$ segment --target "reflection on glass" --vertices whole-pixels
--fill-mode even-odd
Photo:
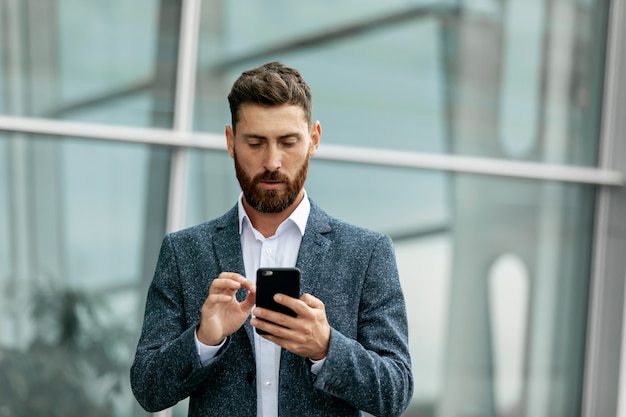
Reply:
[[[9,189],[12,185],[12,177],[10,173],[8,153],[8,144],[5,134],[0,134],[0,230],[5,231],[0,234],[0,306],[9,304],[9,300],[11,297],[11,288],[13,284],[11,277],[11,272],[14,267],[10,256],[11,244],[9,231],[11,226],[10,219],[10,200],[7,198],[9,194]],[[0,314],[0,345],[4,345],[9,344],[14,336],[12,320],[5,315]]]
[[[306,187],[310,197],[334,216],[348,221],[352,223],[389,234],[394,238],[406,238],[439,232],[449,227],[450,213],[448,203],[449,189],[448,175],[440,172],[416,171],[399,168],[366,166],[354,164],[344,164],[313,159],[309,171]]]
[[[544,5],[538,1],[509,1],[505,10],[506,15],[505,22],[502,93],[502,99],[500,112],[501,124],[500,139],[505,155],[511,158],[525,158],[536,143],[539,125],[541,75],[542,43],[543,11]]]
[[[325,39],[316,47],[290,52],[275,51],[271,54],[224,68],[215,69],[221,57],[241,53],[253,43],[263,39],[269,47],[294,39],[288,35],[290,27],[301,31],[303,27],[312,35],[323,35],[330,18],[346,25],[361,23],[360,14],[368,15],[377,10],[376,18],[411,7],[394,2],[360,3],[356,8],[346,5],[332,5],[336,13],[327,8],[310,7],[325,16],[322,20],[311,19],[312,13],[303,13],[300,5],[284,2],[284,7],[264,2],[250,2],[247,12],[255,17],[242,28],[240,23],[242,16],[224,13],[225,17],[220,23],[221,31],[215,31],[215,16],[205,10],[200,48],[196,99],[197,117],[195,128],[202,131],[222,132],[225,124],[230,122],[226,99],[229,87],[242,70],[273,60],[279,60],[302,71],[312,89],[314,102],[313,117],[320,120],[325,132],[323,139],[326,143],[334,143],[381,148],[404,149],[439,153],[447,151],[444,122],[446,111],[441,59],[440,36],[441,26],[437,16],[428,14],[398,22],[392,25],[373,22],[365,31],[347,31],[335,38]],[[270,23],[282,15],[280,26]],[[247,30],[255,36],[242,36]]]
[[[115,124],[171,126],[171,121],[159,123],[159,119],[171,120],[177,51],[179,4],[168,4],[164,6],[157,0],[134,2],[115,0],[93,4],[75,0],[63,0],[56,2],[35,2],[25,8],[13,7],[3,8],[8,36],[1,39],[0,68],[0,85],[5,93],[0,108],[4,114],[93,121]],[[92,118],[80,117],[88,111]]]
[[[460,415],[505,416],[510,414],[497,412],[503,406],[515,416],[534,417],[567,417],[580,414],[580,393],[582,388],[587,306],[593,221],[590,214],[594,201],[594,187],[544,182],[513,180],[458,175],[453,186],[455,209],[452,224],[452,263],[446,344],[444,387],[439,401],[437,417],[452,417]],[[512,253],[524,260],[522,264],[501,259],[503,253]],[[504,383],[505,372],[514,378],[510,385]],[[517,401],[512,402],[513,391],[522,393]],[[520,372],[520,362],[524,364],[524,373]]]
[[[558,2],[513,0],[508,2],[490,2],[499,5],[499,13],[468,13],[457,19],[450,19],[443,31],[442,53],[446,56],[444,86],[448,94],[447,125],[451,150],[456,154],[498,158],[507,158],[575,165],[595,165],[598,142],[602,91],[603,46],[608,0],[598,0],[584,6],[577,2]]]
[[[0,182],[0,196],[8,196],[8,189],[11,185],[11,177],[9,174],[10,170],[9,166],[10,160],[8,157],[8,142],[5,134],[0,133],[0,173],[1,177]],[[8,219],[9,215],[9,201],[5,198],[0,198],[0,230],[8,231],[9,225]],[[0,276],[5,275],[5,271],[9,269],[6,263],[7,259],[2,263],[2,259],[8,252],[8,242],[6,240],[8,233],[0,233]]]
[[[2,210],[1,222],[13,225],[3,230],[12,250],[2,252],[2,258],[9,257],[3,265],[0,283],[2,298],[0,304],[0,349],[0,389],[11,401],[3,401],[3,408],[14,417],[39,415],[62,416],[96,415],[105,416],[142,415],[132,398],[127,376],[137,338],[145,295],[144,258],[153,269],[156,255],[144,238],[155,228],[162,236],[164,224],[150,222],[152,205],[164,206],[166,201],[147,201],[150,150],[147,146],[41,137],[17,137],[6,138],[0,156],[10,158],[8,187],[0,186],[0,201],[13,203],[10,210]]]
[[[39,416],[68,417],[95,416],[108,417],[127,415],[128,411],[119,407],[126,396],[127,360],[131,336],[124,317],[114,316],[106,299],[83,292],[44,284],[30,286],[28,302],[23,304],[23,320],[33,334],[23,346],[1,345],[0,368],[0,389],[3,393],[2,410],[4,415],[15,417]]]
[[[91,289],[112,287],[129,281],[134,282],[141,272],[142,247],[141,243],[145,225],[147,179],[149,150],[143,146],[97,142],[64,141],[62,145],[63,170],[60,174],[64,190],[64,217],[60,223],[65,225],[65,240],[72,243],[67,257],[67,282],[74,286],[88,285]]]
[[[451,243],[449,232],[427,236],[394,240],[401,283],[407,300],[407,312],[409,319],[409,334],[410,350],[415,378],[414,396],[406,416],[432,417],[436,415],[435,410],[443,389],[443,382],[446,339],[445,331],[448,319],[450,283]]]
[[[195,225],[220,216],[235,205],[240,192],[240,188],[235,176],[233,162],[226,151],[205,151],[193,150],[188,153],[189,168],[187,198],[185,222],[187,226]]]
[[[433,0],[388,0],[384,2],[352,0],[336,2],[297,4],[288,0],[271,1],[240,0],[236,2],[226,2],[223,17],[226,23],[227,37],[229,41],[226,45],[228,54],[239,54],[282,42],[286,39],[300,38],[309,35],[327,31],[331,29],[344,27],[355,23],[389,14],[411,10],[416,7],[433,5]],[[251,24],[243,26],[236,24],[243,20]],[[265,27],[263,31],[258,30],[260,26]]]
[[[158,43],[159,0],[147,0],[130,2],[122,0],[90,3],[78,0],[61,0],[53,24],[57,25],[58,35],[56,50],[58,54],[58,67],[49,69],[58,72],[60,86],[59,99],[61,103],[76,103],[111,94],[111,92],[134,88],[139,85],[151,82],[154,72]]]
[[[494,393],[495,413],[500,416],[520,415],[522,400],[526,350],[525,352],[526,331],[528,323],[529,291],[530,278],[523,262],[520,258],[512,254],[503,254],[495,260],[489,271],[488,280],[489,317],[492,335]]]

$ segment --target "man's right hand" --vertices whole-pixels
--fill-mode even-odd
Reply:
[[[199,341],[206,345],[215,346],[221,343],[225,338],[238,330],[250,315],[252,308],[256,302],[256,286],[240,274],[228,272],[222,272],[211,284],[209,294],[201,309],[201,320],[196,332]],[[249,292],[245,300],[239,303],[236,298],[236,292],[242,288],[247,289]]]

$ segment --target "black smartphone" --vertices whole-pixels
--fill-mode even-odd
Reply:
[[[282,305],[275,302],[273,298],[276,293],[281,293],[294,298],[299,298],[300,294],[300,269],[290,267],[274,268],[264,268],[257,269],[257,279],[256,284],[257,288],[256,299],[256,306],[275,311],[295,317],[296,313],[292,310]],[[268,333],[256,328],[257,333],[262,334]]]

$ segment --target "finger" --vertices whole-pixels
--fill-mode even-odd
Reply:
[[[286,295],[278,293],[274,296],[274,300],[278,303],[287,307],[291,309],[295,312],[297,316],[306,316],[312,313],[311,308],[316,309],[324,309],[324,304],[320,300],[309,294],[305,294],[299,299],[290,297]]]
[[[220,294],[222,293],[218,294],[210,294],[207,300],[208,303],[211,304],[227,303],[232,301],[234,297],[232,295],[224,294]]]
[[[283,315],[282,313],[276,312],[272,310],[264,308],[260,308],[258,306],[254,308],[253,313],[254,316],[269,322],[276,322],[279,320],[279,316]]]
[[[291,330],[283,325],[271,321],[267,319],[262,319],[257,316],[250,319],[250,324],[254,327],[264,331],[270,334],[268,335],[261,335],[269,340],[281,339],[287,337]],[[274,338],[275,339],[270,339],[270,337]],[[292,318],[288,316],[284,317]]]
[[[287,307],[294,311],[298,315],[307,311],[307,305],[299,299],[291,297],[284,294],[276,293],[273,298],[277,303]]]
[[[220,279],[230,280],[238,283],[241,286],[238,288],[244,288],[251,292],[256,292],[256,285],[245,277],[237,273],[231,272],[222,272],[217,278]]]
[[[307,305],[312,308],[317,308],[315,309],[324,308],[324,303],[320,300],[312,295],[307,293],[306,293],[302,295],[300,299]]]
[[[283,329],[286,328],[290,329],[294,328],[297,322],[297,319],[291,316],[278,312],[267,309],[256,307],[253,312],[254,316],[260,319],[265,322],[278,326]],[[271,332],[269,333],[274,333],[274,331],[271,331],[265,328],[261,329]]]
[[[256,303],[256,293],[252,291],[250,292],[249,292],[245,299],[241,304],[242,308],[243,308],[247,311],[251,311],[254,306]]]
[[[210,292],[234,292],[242,288],[246,289],[251,292],[256,292],[256,286],[250,281],[238,274],[228,275],[223,273],[212,282]]]
[[[211,284],[210,290],[210,294],[216,294],[221,293],[234,294],[237,290],[241,288],[241,284],[235,281],[228,279],[216,278]]]

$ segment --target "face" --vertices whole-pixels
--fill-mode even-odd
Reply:
[[[230,155],[234,158],[236,174],[246,201],[253,209],[263,213],[281,213],[302,197],[304,185],[307,175],[310,156],[314,154],[318,147],[321,134],[321,125],[316,121],[310,128],[305,118],[303,110],[299,106],[287,105],[268,107],[252,104],[244,104],[240,109],[239,118],[235,133],[229,125],[226,129],[227,143]]]

